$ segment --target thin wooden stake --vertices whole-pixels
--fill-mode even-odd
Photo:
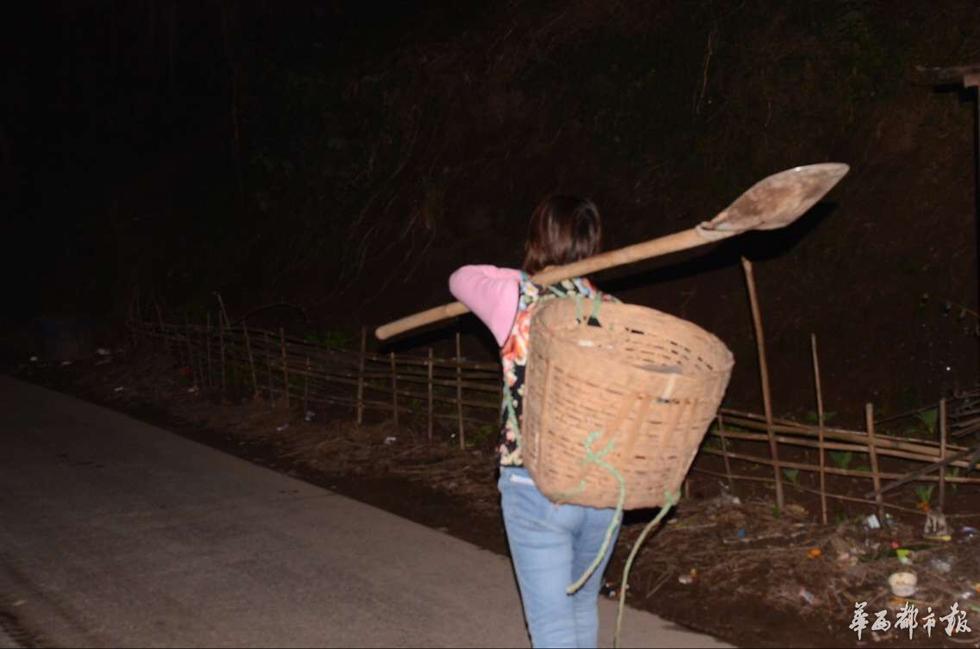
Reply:
[[[201,382],[199,386],[202,392],[208,384],[206,355],[207,339],[206,341],[207,333],[206,329],[202,324],[201,333],[203,339],[197,355],[197,361],[199,368],[199,374]]]
[[[207,363],[208,388],[214,388],[212,361],[210,344],[211,336],[211,326],[210,313],[209,310],[206,314],[205,339],[205,343]]]
[[[364,383],[364,376],[366,352],[366,346],[367,334],[366,327],[362,327],[360,352],[358,372],[357,388],[356,409],[357,414],[356,417],[358,427],[363,423],[364,405],[363,399]]]
[[[220,355],[221,377],[221,391],[222,399],[226,398],[226,360],[224,339],[225,327],[224,321],[219,312],[219,341]]]
[[[735,485],[731,468],[730,461],[728,454],[727,442],[725,434],[723,418],[720,412],[717,415],[718,427],[720,435],[719,436],[722,446],[725,469],[726,476],[729,484],[730,493],[734,496],[735,494]]]
[[[184,320],[185,328],[184,332],[187,351],[187,366],[190,370],[192,380],[195,386],[199,386],[197,367],[194,358],[191,341],[191,328],[189,322],[189,317],[186,311],[184,313]]]
[[[304,375],[304,384],[303,407],[303,412],[304,418],[305,420],[309,411],[308,399],[309,393],[309,376],[312,369],[309,357],[307,356],[305,360],[306,373]]]
[[[427,379],[428,403],[428,424],[427,431],[428,441],[431,442],[433,435],[433,412],[434,408],[433,389],[433,359],[434,355],[433,350],[430,346],[428,350]]]
[[[170,339],[165,334],[165,330],[161,310],[159,304],[155,303],[154,305],[157,313],[160,330],[160,334],[167,352],[169,356],[176,357],[179,356],[172,351]],[[179,364],[179,358],[177,358],[178,362]]]
[[[136,285],[135,305],[135,309],[139,324],[139,342],[143,344],[145,337],[145,324],[141,309],[139,284]]]
[[[272,405],[275,406],[276,400],[273,383],[271,364],[271,354],[268,333],[263,330],[263,336],[265,348],[264,360],[266,365],[269,400]]]
[[[221,315],[219,312],[218,317],[218,345],[221,349],[221,398],[224,399],[227,394],[226,389],[226,378],[227,373],[225,370],[225,321],[221,319]]]
[[[778,449],[773,430],[773,420],[768,370],[765,349],[764,334],[751,261],[743,257],[742,264],[747,283],[754,326],[755,330],[766,421],[771,456],[773,463],[777,506],[781,511],[784,507],[784,496],[781,470]]]
[[[392,408],[394,424],[397,429],[399,425],[397,385],[396,363],[395,353],[390,351],[391,382],[392,388]]]
[[[939,412],[938,412],[940,440],[940,459],[946,459],[948,430],[947,429],[947,406],[946,399],[944,398],[939,401]],[[944,464],[939,467],[939,508],[940,512],[945,511],[946,481],[946,473],[947,465]]]
[[[825,473],[826,463],[826,457],[824,436],[825,418],[822,396],[822,389],[818,355],[817,340],[815,334],[811,333],[811,346],[818,415],[818,442],[819,464],[819,478],[822,524],[828,525],[828,512],[826,492],[826,477]]]
[[[231,328],[231,322],[226,311],[222,296],[219,292],[215,291],[214,294],[217,298],[221,310],[221,314],[224,318],[225,323],[226,327]]]
[[[253,355],[246,321],[242,322],[247,351],[251,372],[253,388],[253,399],[255,400],[259,399],[259,391],[257,385],[257,378]]]
[[[458,432],[460,449],[465,449],[465,437],[463,413],[462,384],[462,371],[461,364],[462,360],[461,347],[461,333],[457,330],[455,335],[456,355],[456,360],[457,364],[456,371],[456,385]]]
[[[881,482],[875,437],[874,418],[874,409],[872,403],[866,403],[866,423],[868,438],[868,444],[875,495],[875,500],[878,510],[878,516],[883,526],[887,524],[884,516],[883,497],[881,490]]]
[[[279,331],[280,335],[280,343],[282,366],[284,386],[283,390],[287,411],[290,407],[289,374],[286,347],[284,332],[284,328],[280,327]]]

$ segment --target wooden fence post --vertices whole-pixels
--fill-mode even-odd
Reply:
[[[185,310],[184,315],[184,334],[187,351],[187,366],[190,370],[193,383],[195,386],[199,385],[197,367],[194,358],[191,341],[191,329],[187,312]]]
[[[390,352],[391,383],[392,387],[392,407],[394,424],[397,429],[399,425],[397,389],[396,361],[394,352]]]
[[[253,390],[253,400],[257,400],[259,397],[259,393],[257,385],[257,378],[253,355],[246,321],[242,321],[243,329],[246,344],[246,348],[251,371]]]
[[[433,363],[434,353],[431,347],[428,350],[427,375],[428,409],[428,424],[427,431],[428,441],[432,442],[433,432],[434,402],[433,395]]]
[[[819,464],[819,478],[822,524],[828,524],[828,513],[826,491],[826,480],[825,471],[826,465],[824,433],[825,421],[824,408],[822,398],[822,390],[818,356],[817,341],[815,334],[811,333],[811,345],[818,414],[818,442]]]
[[[730,492],[734,497],[735,493],[735,486],[728,453],[727,442],[722,415],[718,411],[717,417],[719,433],[719,437],[721,441],[726,475],[729,485]]]
[[[276,403],[271,366],[271,347],[269,340],[268,332],[263,331],[263,337],[265,348],[264,358],[266,366],[269,397],[269,401],[274,407]]]
[[[309,385],[309,376],[311,372],[311,363],[308,355],[305,360],[305,367],[306,371],[304,375],[304,384],[303,407],[303,412],[304,420],[306,420],[309,409],[308,403]]]
[[[362,425],[363,421],[364,406],[363,402],[364,382],[364,378],[366,351],[366,346],[367,334],[366,327],[362,327],[357,386],[356,413],[356,420],[358,426]]]
[[[883,496],[881,492],[881,485],[874,424],[874,409],[872,403],[866,403],[866,422],[870,460],[871,464],[872,476],[875,492],[875,501],[877,505],[878,515],[882,525],[886,527],[887,523],[884,515]]]
[[[465,436],[463,416],[462,391],[462,375],[461,334],[457,329],[455,336],[456,356],[457,367],[456,368],[456,389],[458,430],[460,449],[465,449]]]
[[[214,294],[218,300],[221,312],[218,317],[223,317],[226,325],[230,330],[231,326],[231,322],[226,310],[221,294],[215,290]]]
[[[153,304],[157,313],[160,331],[160,336],[163,342],[165,348],[168,354],[173,357],[179,362],[179,359],[175,358],[179,355],[173,353],[169,339],[165,333],[165,329],[162,317],[162,312],[158,303]]]
[[[212,361],[210,344],[211,336],[211,327],[210,314],[209,310],[206,314],[205,333],[205,342],[207,363],[208,388],[214,388],[213,376]]]
[[[227,394],[226,389],[226,367],[225,340],[225,322],[219,313],[219,341],[220,355],[221,377],[220,383],[221,387],[222,401],[226,398]]]
[[[287,410],[290,408],[289,380],[288,362],[286,350],[286,346],[284,334],[284,328],[280,327],[279,331],[280,335],[280,343],[282,364],[284,387],[285,403]]]
[[[135,298],[135,309],[136,317],[139,323],[139,332],[138,342],[142,344],[145,342],[145,324],[141,309],[139,285],[137,284]]]
[[[207,384],[207,373],[206,352],[207,342],[206,338],[207,334],[206,329],[202,323],[200,330],[203,339],[195,343],[200,345],[197,355],[197,360],[200,379],[201,383],[199,387],[203,391]]]
[[[939,403],[938,419],[940,438],[940,460],[945,460],[947,451],[947,439],[948,435],[947,426],[947,406],[946,399],[942,398]],[[946,481],[946,474],[947,464],[942,464],[939,468],[939,490],[938,499],[940,512],[945,511]]]
[[[765,350],[764,335],[751,261],[743,257],[741,261],[746,279],[750,299],[750,303],[755,330],[765,413],[770,452],[773,463],[777,505],[781,511],[784,507],[784,496],[778,448],[773,429],[773,420],[769,379]]]

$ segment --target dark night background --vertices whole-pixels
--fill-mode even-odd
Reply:
[[[974,98],[956,86],[934,87],[918,78],[916,65],[966,65],[980,60],[980,5],[973,0],[938,2],[610,1],[530,2],[210,2],[82,0],[38,3],[5,21],[0,126],[0,208],[3,214],[4,297],[0,330],[10,359],[37,353],[40,319],[82,318],[93,323],[102,345],[125,340],[120,326],[138,298],[147,318],[156,303],[167,312],[201,318],[220,290],[234,317],[279,301],[302,307],[264,310],[259,317],[353,341],[358,330],[449,300],[445,277],[461,263],[518,264],[527,216],[543,194],[557,190],[593,196],[603,211],[611,248],[684,229],[710,217],[758,179],[786,167],[830,160],[850,163],[853,171],[811,214],[784,231],[739,237],[720,246],[609,273],[599,282],[625,299],[683,316],[718,334],[737,354],[728,404],[760,410],[751,322],[738,256],[755,261],[778,414],[813,410],[808,334],[819,335],[826,404],[842,423],[861,420],[863,402],[873,400],[885,413],[915,406],[976,382],[978,364]],[[468,321],[470,354],[490,355],[489,337]],[[402,342],[450,347],[452,326]]]

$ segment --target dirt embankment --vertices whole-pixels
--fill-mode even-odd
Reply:
[[[737,354],[728,405],[758,409],[759,397],[750,320],[738,257],[755,260],[778,413],[813,411],[808,344],[811,331],[819,337],[827,405],[841,425],[861,426],[864,401],[874,401],[883,416],[977,381],[977,238],[974,208],[974,99],[961,89],[921,84],[916,65],[960,65],[980,59],[980,5],[970,0],[936,3],[746,1],[613,3],[597,0],[546,3],[518,0],[510,3],[424,3],[388,11],[363,3],[203,6],[173,18],[163,3],[134,6],[107,23],[94,7],[51,11],[44,34],[73,32],[78,37],[36,65],[64,73],[51,88],[12,71],[23,129],[9,133],[13,161],[37,166],[22,173],[12,237],[28,265],[45,268],[36,281],[17,282],[19,296],[39,309],[126,313],[139,294],[148,317],[154,300],[167,307],[216,308],[212,291],[221,290],[235,319],[269,304],[295,304],[260,313],[293,328],[305,322],[320,335],[353,341],[359,329],[447,300],[446,277],[463,263],[518,264],[528,214],[541,196],[553,190],[591,195],[603,210],[609,247],[683,230],[713,215],[758,179],[783,168],[830,159],[848,162],[852,173],[809,216],[786,230],[741,237],[723,245],[606,274],[600,283],[623,298],[689,318],[720,336]],[[493,344],[476,322],[464,320],[467,354],[492,356]],[[451,327],[399,342],[453,352]],[[154,24],[177,41],[131,38]],[[52,167],[45,151],[64,150],[61,166]]]
[[[335,275],[337,293],[318,307],[325,318],[340,323],[335,300],[354,306],[345,326],[376,323],[447,300],[445,278],[460,263],[517,264],[529,211],[544,193],[558,191],[592,195],[604,212],[609,246],[623,245],[684,229],[714,214],[760,177],[797,164],[838,159],[852,165],[851,174],[807,218],[785,230],[746,236],[716,247],[607,274],[601,283],[628,301],[649,305],[695,321],[725,339],[738,358],[728,403],[755,408],[760,401],[749,312],[738,257],[755,259],[778,411],[814,411],[808,334],[819,336],[828,409],[838,411],[838,422],[860,425],[863,402],[875,401],[884,415],[928,400],[977,378],[977,242],[973,198],[973,106],[966,92],[920,84],[915,65],[951,64],[980,56],[980,8],[969,2],[944,3],[943,10],[906,3],[653,3],[622,5],[581,0],[549,6],[519,4],[520,11],[486,8],[455,19],[455,29],[432,29],[345,79],[345,106],[375,108],[390,142],[360,142],[361,162],[383,160],[388,172],[373,174],[347,230],[344,266]],[[477,326],[469,325],[471,353],[493,353]],[[407,340],[404,345],[451,344],[438,334]],[[308,285],[297,294],[307,298],[320,289]]]

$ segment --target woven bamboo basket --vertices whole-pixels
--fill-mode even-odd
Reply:
[[[595,306],[589,299],[578,305],[571,299],[556,299],[538,306],[531,323],[521,444],[523,461],[540,491],[553,501],[600,507],[616,507],[620,486],[613,472],[586,460],[588,437],[593,434],[591,450],[619,472],[625,481],[626,510],[664,505],[666,491],[677,492],[718,409],[729,380],[734,361],[732,354],[718,338],[689,322],[643,306],[603,302],[598,317],[601,326],[589,326],[579,315]]]

